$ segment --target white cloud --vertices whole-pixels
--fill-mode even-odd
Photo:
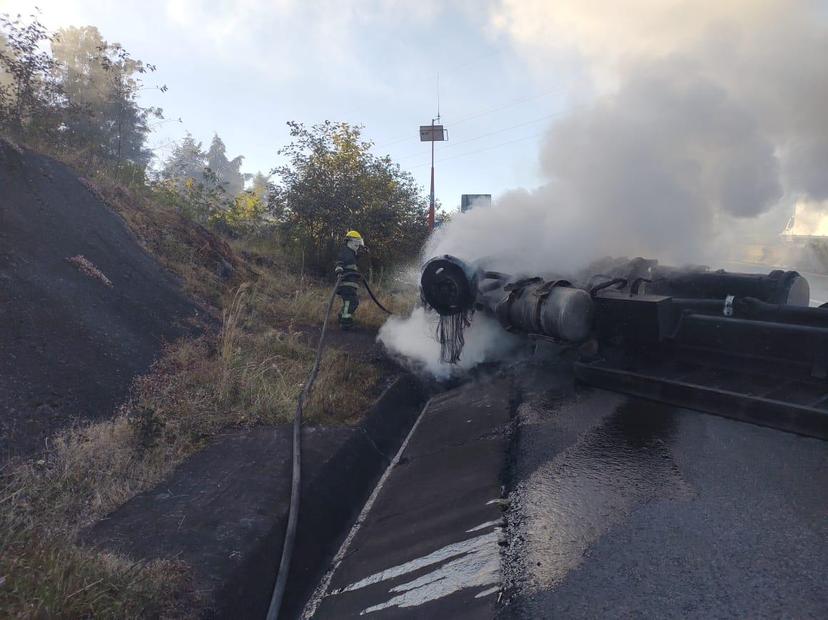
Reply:
[[[271,2],[256,0],[220,0],[214,3],[197,0],[173,0],[166,5],[166,16],[194,46],[206,54],[215,55],[227,63],[244,62],[264,79],[276,82],[313,73],[320,80],[348,81],[360,70],[361,60],[360,53],[373,29],[392,29],[406,22],[420,24],[434,20],[441,10],[440,3],[435,0],[413,3],[396,0],[375,0],[364,2],[343,2],[335,0],[278,0]]]
[[[188,54],[207,59],[220,70],[243,65],[242,72],[255,74],[261,80],[276,83],[313,74],[318,80],[346,83],[359,73],[364,60],[360,55],[373,33],[404,26],[429,24],[443,12],[443,4],[435,0],[412,2],[405,0],[373,0],[349,2],[334,0],[156,0],[144,2],[126,1],[118,3],[116,8],[87,0],[39,0],[36,5],[42,10],[42,19],[52,30],[71,25],[101,24],[102,20],[117,21],[122,32],[151,31],[158,45],[179,47]],[[0,0],[0,12],[29,14],[34,9],[31,0]],[[102,28],[105,37],[117,39],[108,28]]]

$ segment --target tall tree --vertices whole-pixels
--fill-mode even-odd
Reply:
[[[163,111],[156,107],[142,107],[138,101],[138,95],[143,86],[140,75],[157,70],[155,66],[132,58],[129,53],[118,43],[109,44],[102,50],[101,63],[107,75],[106,91],[107,95],[104,107],[104,112],[108,151],[119,165],[123,160],[143,165],[148,164],[153,154],[145,147],[146,138],[150,131],[149,118],[163,118]]]
[[[107,155],[109,140],[107,136],[112,122],[106,116],[109,80],[101,59],[108,45],[96,27],[89,26],[81,28],[73,27],[62,29],[52,41],[52,52],[56,62],[54,71],[66,95],[73,105],[64,113],[65,141],[78,151],[91,155]]]
[[[141,106],[138,98],[143,85],[141,76],[155,70],[155,66],[135,59],[118,43],[108,43],[94,26],[72,27],[60,30],[51,44],[56,65],[55,72],[63,90],[73,105],[65,120],[66,132],[76,146],[83,146],[119,165],[124,161],[144,166],[148,164],[152,154],[145,147],[150,118],[162,118],[161,108]]]
[[[258,171],[252,178],[249,191],[263,202],[265,215],[263,217],[271,222],[278,221],[282,218],[283,204],[283,200],[281,194],[281,188],[276,185],[271,181],[271,177],[267,176]]]
[[[63,105],[63,93],[52,76],[55,64],[49,53],[43,50],[43,44],[51,39],[51,34],[33,15],[27,24],[20,17],[12,18],[5,14],[0,17],[4,40],[0,48],[0,67],[5,76],[0,85],[0,128],[21,136],[31,135],[38,132],[56,130],[58,124],[54,121],[57,112]]]
[[[201,143],[196,141],[188,131],[185,136],[175,147],[161,170],[161,182],[156,186],[165,200],[187,216],[203,224],[214,223],[225,218],[223,216],[234,209],[234,200],[222,187],[216,174],[207,165],[207,154],[203,149]]]
[[[154,66],[132,58],[120,45],[106,42],[95,27],[62,29],[53,37],[34,15],[29,21],[4,15],[0,19],[0,123],[0,129],[31,139],[110,160],[118,167],[128,162],[144,169],[152,155],[145,145],[150,118],[163,116],[160,108],[140,106],[138,95],[143,86],[141,75],[156,70]],[[46,48],[46,42],[51,42],[51,55]]]
[[[207,159],[207,155],[202,148],[201,143],[196,141],[188,131],[180,142],[176,144],[170,156],[165,162],[161,172],[162,178],[172,181],[182,189],[187,182],[199,184],[204,184],[205,180],[204,173]]]
[[[279,152],[288,158],[288,163],[273,170],[281,180],[280,197],[284,210],[280,217],[289,239],[310,251],[312,261],[321,269],[327,269],[347,229],[356,229],[366,236],[374,262],[386,264],[415,256],[427,235],[426,215],[427,203],[425,196],[410,174],[403,171],[387,157],[377,157],[370,152],[371,143],[362,138],[361,128],[347,123],[327,122],[309,127],[297,122],[288,123],[293,141]]]
[[[268,176],[266,176],[261,172],[257,172],[252,178],[250,190],[256,195],[260,197],[264,197],[272,191],[272,184],[271,184]]]
[[[229,160],[226,154],[226,147],[224,143],[218,135],[215,133],[206,157],[206,164],[215,176],[218,186],[226,192],[229,197],[234,197],[240,193],[244,188],[244,177],[240,170],[241,165],[243,160],[243,156],[238,156],[231,160]]]

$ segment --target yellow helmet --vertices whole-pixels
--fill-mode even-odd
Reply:
[[[362,236],[358,231],[354,230],[351,230],[346,233],[346,238],[352,239],[363,240]]]

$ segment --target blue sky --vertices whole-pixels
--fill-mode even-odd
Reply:
[[[461,193],[501,193],[508,188],[537,185],[541,181],[538,164],[539,143],[553,116],[564,110],[569,70],[538,70],[515,48],[512,38],[492,26],[492,13],[487,3],[469,2],[255,2],[203,2],[183,0],[168,2],[107,2],[80,0],[38,1],[42,20],[52,29],[70,25],[96,25],[107,40],[121,42],[134,56],[157,65],[158,71],[147,78],[147,86],[166,84],[169,92],[145,91],[144,102],[163,107],[167,118],[183,120],[158,124],[150,141],[159,157],[167,155],[172,142],[188,131],[207,144],[216,131],[226,143],[230,156],[245,155],[244,172],[267,171],[280,161],[276,150],[287,141],[286,120],[315,123],[327,119],[362,124],[379,153],[389,153],[427,189],[429,176],[429,146],[418,141],[418,125],[429,123],[437,108],[437,76],[439,72],[440,109],[450,140],[437,146],[437,196],[447,210],[458,207]],[[0,0],[1,11],[31,13],[29,1]]]

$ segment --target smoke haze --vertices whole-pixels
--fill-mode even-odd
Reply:
[[[580,57],[594,96],[550,127],[539,154],[539,165],[547,181],[542,187],[505,193],[490,211],[458,215],[430,244],[427,255],[446,253],[473,259],[492,256],[514,272],[566,271],[603,255],[651,255],[670,262],[716,261],[738,236],[773,238],[781,232],[797,201],[819,202],[828,197],[828,8],[815,2],[634,2],[621,4],[591,1],[553,2],[500,2],[493,24],[530,58],[550,59],[573,50]]]
[[[403,357],[405,362],[414,370],[426,372],[439,379],[449,378],[453,372],[468,370],[485,361],[505,359],[516,351],[522,342],[521,338],[512,335],[502,329],[495,319],[480,314],[473,317],[472,324],[465,332],[466,342],[461,359],[455,367],[440,362],[440,345],[435,336],[438,316],[419,307],[413,310],[411,316],[403,318],[392,317],[381,327],[378,338],[392,354]]]
[[[478,209],[457,215],[430,239],[423,257],[449,253],[469,261],[489,259],[493,268],[518,274],[567,274],[602,256],[649,256],[670,264],[716,262],[731,254],[733,245],[745,239],[776,239],[798,203],[825,205],[828,188],[828,7],[818,2],[699,2],[695,1],[608,3],[586,0],[555,2],[506,0],[498,4],[491,23],[538,67],[566,53],[579,57],[592,94],[587,104],[576,107],[549,128],[538,159],[546,183],[536,189],[516,189],[498,198],[491,209]]]

